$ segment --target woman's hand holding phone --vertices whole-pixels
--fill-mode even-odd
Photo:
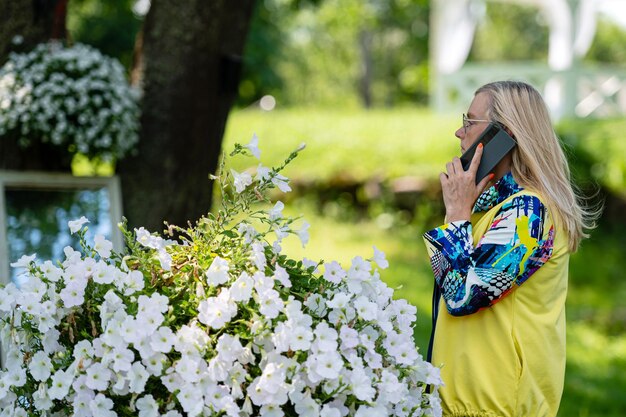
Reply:
[[[464,170],[460,159],[456,157],[450,162],[446,163],[446,173],[440,173],[440,180],[442,188],[444,204],[446,208],[446,221],[451,222],[459,220],[470,220],[473,207],[477,199],[486,188],[491,185],[490,183],[493,178],[493,173],[489,174],[476,185],[476,176],[483,152],[483,146],[481,142],[477,147],[468,170]]]

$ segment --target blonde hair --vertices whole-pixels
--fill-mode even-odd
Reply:
[[[569,236],[569,251],[576,251],[582,239],[589,236],[584,230],[595,227],[595,220],[598,216],[599,210],[593,211],[583,207],[582,200],[571,180],[571,175],[567,160],[551,122],[550,115],[543,99],[537,90],[529,84],[516,81],[498,81],[481,86],[474,94],[485,93],[491,98],[487,116],[492,120],[499,122],[508,128],[517,141],[517,146],[512,153],[512,173],[516,181],[524,188],[538,193],[554,215],[554,219]]]

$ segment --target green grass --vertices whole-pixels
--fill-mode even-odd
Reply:
[[[450,156],[460,153],[459,140],[453,136],[460,116],[436,116],[426,110],[409,108],[397,110],[352,110],[337,112],[333,110],[305,109],[295,109],[267,112],[252,110],[233,112],[228,123],[224,141],[224,150],[229,152],[235,142],[247,144],[254,133],[259,136],[262,162],[266,165],[275,165],[301,143],[306,143],[306,148],[295,164],[287,168],[286,175],[290,177],[319,181],[327,181],[338,177],[347,176],[357,181],[378,177],[383,179],[408,175],[431,177],[436,175]],[[250,160],[250,164],[235,162],[235,169],[246,168],[255,161]]]
[[[362,182],[372,178],[385,179],[410,175],[432,179],[437,177],[445,162],[458,153],[458,140],[452,135],[458,126],[457,116],[435,116],[424,110],[329,111],[297,109],[263,113],[256,111],[234,112],[229,119],[224,146],[225,151],[230,151],[234,142],[246,144],[255,131],[259,136],[263,164],[269,166],[278,162],[303,141],[308,147],[284,173],[295,180],[330,182],[345,177]],[[621,220],[596,231],[571,258],[568,300],[567,368],[564,394],[559,417],[614,417],[626,415],[626,306],[625,256],[626,240],[626,222]],[[302,215],[312,224],[310,245],[303,249],[296,238],[289,238],[283,248],[294,258],[336,260],[348,266],[353,256],[371,257],[373,244],[386,253],[391,267],[381,272],[382,279],[397,290],[396,297],[405,298],[417,307],[416,341],[422,352],[426,351],[430,329],[430,311],[432,276],[421,237],[424,224],[402,224],[390,227],[384,217],[394,215],[383,210],[380,216],[349,216],[350,208],[338,204],[326,206],[326,211],[319,212],[311,196],[294,199],[287,207],[289,214]],[[594,177],[620,192],[624,192],[618,167],[624,165],[622,130],[615,128],[626,124],[617,120],[605,123],[593,122],[593,129],[582,130],[580,122],[566,123],[564,129],[571,135],[574,131],[579,145],[598,160]],[[245,159],[233,162],[237,170],[256,165],[257,160]],[[613,150],[608,161],[603,159],[603,149]]]

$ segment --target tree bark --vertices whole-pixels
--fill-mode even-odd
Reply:
[[[372,46],[373,36],[372,32],[367,29],[363,29],[359,34],[359,47],[361,54],[361,76],[359,82],[359,92],[364,108],[372,108],[372,100],[371,87],[373,75],[373,66],[374,66],[372,54]]]
[[[209,176],[217,167],[227,117],[237,93],[241,65],[239,59],[244,47],[252,14],[254,0],[231,1],[227,0],[153,0],[145,22],[142,42],[143,88],[141,135],[137,153],[119,162],[118,169],[122,182],[124,213],[131,227],[143,226],[154,231],[162,230],[164,221],[183,226],[207,213],[211,206],[212,188]]]
[[[0,0],[0,65],[5,63],[9,53],[13,51],[28,51],[39,43],[52,39],[65,39],[66,33],[66,12],[67,0]]]

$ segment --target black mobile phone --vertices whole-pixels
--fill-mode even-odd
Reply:
[[[516,145],[515,139],[513,138],[497,123],[492,122],[485,130],[474,144],[464,152],[460,159],[464,170],[468,170],[477,147],[479,143],[483,144],[483,152],[476,176],[476,185],[487,175],[492,171],[495,167]]]

